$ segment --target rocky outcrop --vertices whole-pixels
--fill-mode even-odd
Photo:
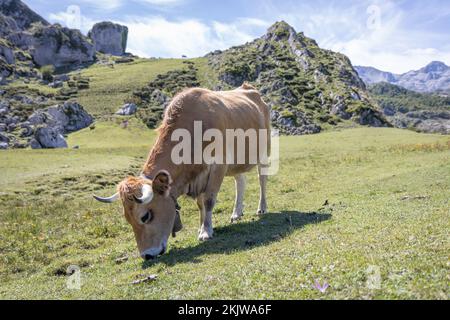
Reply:
[[[90,40],[81,34],[80,30],[70,29],[56,24],[49,26],[42,26],[34,28],[32,33],[33,37],[33,44],[30,53],[37,65],[41,66],[50,64],[59,67],[76,64],[90,63],[94,61],[94,47]]]
[[[1,58],[2,56],[6,63],[10,64],[14,64],[15,60],[15,57],[13,49],[12,49],[10,44],[8,42],[1,39],[0,40],[0,56]]]
[[[387,83],[379,83],[369,87],[369,91],[382,108],[385,116],[396,128],[409,129],[421,132],[432,133],[450,134],[450,97],[445,95],[425,93],[417,93],[398,86]]]
[[[19,31],[19,29],[14,19],[10,17],[3,15],[0,11],[0,37],[5,37],[15,32]]]
[[[119,109],[116,113],[116,115],[127,116],[129,116],[134,114],[137,112],[137,108],[136,104],[132,103],[127,103]]]
[[[35,23],[40,23],[43,25],[50,25],[46,20],[29,8],[26,4],[19,0],[0,0],[0,11],[4,16],[12,18],[15,22],[15,25],[21,30],[25,30],[31,27]]]
[[[126,50],[128,35],[128,28],[124,26],[110,22],[101,22],[94,25],[92,29],[89,31],[88,36],[94,44],[95,50],[102,53],[120,56],[124,54]]]
[[[65,102],[64,104],[51,107],[44,110],[39,110],[29,117],[28,122],[30,125],[36,128],[34,132],[34,139],[30,140],[30,144],[33,149],[44,148],[67,148],[67,143],[65,140],[63,135],[86,128],[93,123],[93,118],[86,112],[82,106],[75,102]]]
[[[383,115],[377,110],[378,106],[370,98],[367,92],[366,87],[349,60],[345,55],[320,48],[316,41],[307,37],[301,32],[297,33],[287,22],[281,21],[272,25],[264,36],[242,46],[234,47],[224,51],[216,51],[207,55],[211,67],[218,75],[219,84],[214,84],[211,89],[232,89],[241,85],[246,81],[255,85],[260,91],[272,110],[272,124],[283,133],[296,135],[320,132],[322,123],[334,125],[341,121],[353,120],[359,124],[374,126],[389,126]]]
[[[29,123],[34,126],[41,126],[43,125],[54,128],[62,134],[66,134],[86,128],[93,123],[93,118],[85,111],[83,107],[76,102],[67,101],[63,104],[36,111],[28,119]]]
[[[4,57],[0,63],[1,73],[4,78],[12,74],[4,64],[13,64],[6,56],[3,42],[8,41],[10,49],[18,53],[19,62],[16,68],[16,75],[25,78],[37,76],[37,71],[33,70],[45,65],[52,65],[56,67],[70,67],[93,62],[95,55],[94,46],[89,38],[85,36],[78,30],[66,28],[58,24],[51,25],[44,19],[32,10],[20,0],[0,0],[0,57]]]
[[[391,115],[387,117],[395,127],[403,129],[409,129],[414,130],[419,132],[430,133],[450,134],[450,112],[442,111],[413,111],[408,113],[395,112]]]
[[[57,128],[53,127],[38,127],[35,132],[34,139],[31,140],[30,145],[34,149],[39,149],[46,148],[50,149],[59,148],[67,148],[68,144],[63,136]]]
[[[81,105],[74,101],[67,101],[58,105],[51,105],[55,102],[51,98],[40,95],[39,91],[10,88],[6,88],[6,90],[0,90],[0,142],[8,144],[8,148],[23,148],[31,145],[34,148],[54,148],[65,147],[65,142],[64,135],[80,130],[89,126],[93,123],[93,117],[88,114]],[[37,109],[34,113],[32,109]]]

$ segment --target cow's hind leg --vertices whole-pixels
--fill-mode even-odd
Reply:
[[[243,204],[245,188],[246,181],[245,176],[244,174],[240,174],[235,176],[235,180],[236,194],[235,203],[233,213],[231,217],[231,222],[234,222],[240,220],[244,213],[243,212],[243,208],[244,208]]]
[[[258,171],[260,186],[260,199],[258,208],[257,215],[262,215],[267,213],[266,189],[267,179],[267,175],[263,174],[262,175],[262,170],[263,166],[259,165],[261,166],[258,166]]]

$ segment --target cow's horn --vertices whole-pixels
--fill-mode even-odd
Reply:
[[[151,186],[147,184],[144,184],[142,188],[142,197],[138,198],[139,197],[134,196],[135,201],[139,203],[140,204],[147,204],[151,202],[153,198],[153,192]]]
[[[119,193],[117,193],[112,196],[107,198],[97,197],[99,196],[93,195],[93,197],[98,201],[104,203],[112,203],[119,199]]]

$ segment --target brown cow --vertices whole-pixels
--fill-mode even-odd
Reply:
[[[260,200],[257,214],[267,213],[266,194],[267,175],[261,173],[267,165],[258,155],[256,163],[250,161],[251,139],[245,139],[245,161],[237,161],[237,147],[230,151],[223,145],[224,156],[231,156],[232,162],[206,162],[203,158],[200,162],[176,164],[173,160],[173,151],[180,141],[173,141],[173,135],[178,129],[193,134],[191,145],[195,145],[198,139],[195,135],[195,123],[202,123],[201,135],[210,129],[214,129],[225,137],[228,131],[241,129],[245,132],[260,130],[266,134],[266,154],[270,153],[270,112],[268,107],[262,100],[259,92],[249,85],[245,84],[239,88],[231,91],[216,92],[198,88],[186,90],[176,96],[167,109],[162,124],[158,130],[158,138],[148,157],[140,177],[129,177],[119,184],[117,193],[108,199],[94,196],[98,201],[110,203],[120,198],[123,204],[125,217],[133,229],[141,256],[146,260],[155,258],[165,252],[169,236],[181,230],[182,226],[177,206],[177,198],[182,195],[187,195],[197,200],[201,221],[199,240],[203,241],[213,238],[212,213],[218,193],[225,176],[234,176],[236,184],[236,197],[232,222],[240,219],[243,214],[243,197],[245,185],[245,173],[258,165],[260,188]],[[212,138],[209,142],[200,141],[201,153],[213,142]],[[194,147],[188,153],[195,158]],[[256,144],[262,140],[258,134]]]

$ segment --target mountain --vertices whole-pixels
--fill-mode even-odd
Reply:
[[[320,48],[315,41],[296,31],[282,20],[271,26],[265,35],[246,44],[223,51],[217,50],[206,55],[208,65],[199,67],[186,60],[185,68],[160,75],[141,89],[135,90],[132,97],[124,102],[138,104],[139,108],[138,115],[151,129],[157,126],[171,97],[182,89],[200,84],[214,90],[227,90],[236,88],[247,82],[256,87],[271,108],[271,117],[273,126],[279,129],[282,133],[292,135],[311,134],[320,132],[324,126],[332,126],[344,121],[352,121],[363,125],[378,126],[390,126],[379,110],[375,102],[371,100],[364,83],[359,77],[347,57],[341,54]]]
[[[383,110],[384,114],[395,127],[407,129],[412,129],[420,132],[435,133],[450,134],[450,97],[447,95],[427,93],[419,93],[386,82],[382,82],[369,86],[369,92]]]
[[[369,85],[381,82],[395,83],[397,80],[397,76],[394,74],[389,72],[385,72],[372,67],[355,66],[355,70],[356,70],[363,81],[368,85]]]
[[[354,67],[366,84],[372,84],[382,82],[386,82],[400,86],[413,91],[425,93],[436,92],[450,92],[450,67],[445,64],[444,62],[434,61],[417,71],[411,71],[400,75],[396,75],[388,72],[381,71],[371,67],[364,67],[360,66]]]
[[[320,48],[314,39],[306,37],[302,32],[298,33],[286,22],[282,21],[276,23],[270,27],[265,35],[245,45],[234,47],[224,51],[216,51],[207,55],[210,67],[217,77],[214,81],[216,89],[227,89],[236,87],[248,81],[259,89],[272,109],[272,123],[283,132],[289,134],[301,134],[318,132],[324,124],[334,125],[342,121],[351,119],[359,124],[375,126],[384,126],[388,125],[381,113],[377,109],[377,105],[370,98],[366,90],[366,86],[353,67],[349,59],[345,55]]]

